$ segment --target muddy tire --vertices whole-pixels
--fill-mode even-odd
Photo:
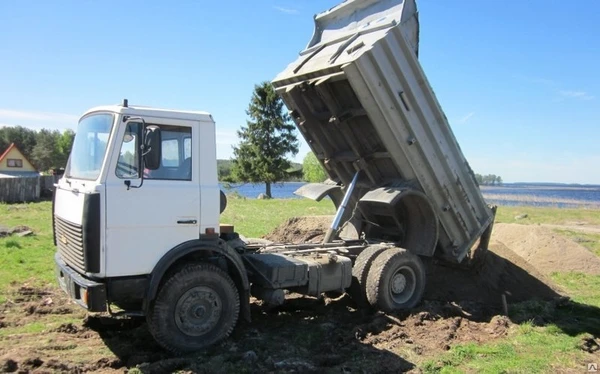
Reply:
[[[238,319],[240,306],[239,295],[234,283],[227,273],[212,264],[190,264],[173,274],[161,287],[147,318],[148,325],[151,333],[157,342],[166,349],[174,353],[183,353],[196,351],[209,346],[229,336],[236,324]]]
[[[383,252],[390,247],[385,245],[373,245],[364,249],[356,258],[352,271],[352,282],[347,292],[359,307],[369,307],[370,305],[367,299],[366,292],[366,286],[368,273],[374,260]]]
[[[372,306],[385,312],[391,312],[413,308],[420,302],[424,292],[426,279],[425,269],[423,264],[419,257],[404,249],[398,248],[391,248],[386,250],[375,259],[372,264],[367,277],[366,288],[366,293],[367,299]]]

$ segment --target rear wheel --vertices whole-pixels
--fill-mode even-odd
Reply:
[[[234,283],[227,273],[212,264],[190,264],[173,274],[163,285],[159,291],[147,319],[150,330],[156,341],[167,350],[176,353],[192,352],[209,346],[225,338],[231,333],[237,322],[240,308],[239,295]]]
[[[359,307],[368,307],[369,305],[366,295],[366,288],[367,276],[374,260],[380,254],[390,247],[385,245],[373,245],[364,249],[356,258],[352,271],[352,283],[348,290],[348,293]]]
[[[391,248],[386,250],[375,259],[369,271],[366,284],[366,295],[368,300],[371,305],[385,312],[390,312],[412,308],[420,302],[424,292],[426,275],[424,266],[419,257],[411,253],[405,249],[397,248]]]

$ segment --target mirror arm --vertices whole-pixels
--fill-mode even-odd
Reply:
[[[141,181],[140,185],[136,186],[131,185],[131,180],[125,180],[124,183],[127,187],[127,190],[129,190],[132,188],[136,189],[142,187],[144,182],[143,172],[142,170],[141,177]]]
[[[147,151],[144,152],[143,149],[144,149],[144,145],[142,143],[141,149],[142,147],[142,152],[141,154],[142,158],[145,157],[148,153],[152,151],[152,149],[150,146]]]

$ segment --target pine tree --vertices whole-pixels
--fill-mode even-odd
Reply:
[[[291,165],[290,161],[285,158],[287,154],[296,155],[298,151],[298,142],[295,132],[295,126],[291,123],[288,115],[284,111],[284,104],[269,82],[264,82],[256,85],[246,114],[251,118],[237,133],[240,139],[240,144],[233,149],[234,157],[232,164],[232,173],[235,180],[243,182],[259,183],[264,182],[266,186],[265,196],[271,197],[271,184],[285,180],[287,176],[287,171]]]

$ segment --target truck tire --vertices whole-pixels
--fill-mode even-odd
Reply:
[[[385,312],[391,312],[413,308],[421,301],[425,288],[426,274],[424,266],[419,257],[405,249],[399,248],[389,248],[374,260],[368,273],[366,285],[366,295],[368,300],[371,305]]]
[[[384,251],[391,247],[384,245],[373,245],[364,249],[356,258],[352,271],[352,283],[348,290],[348,293],[354,301],[359,307],[368,307],[369,303],[366,296],[366,288],[367,276],[374,260]]]
[[[238,290],[229,275],[219,268],[211,264],[198,263],[185,266],[168,278],[159,291],[147,319],[150,332],[158,343],[166,349],[174,353],[183,353],[196,351],[209,346],[229,336],[236,324],[239,316],[240,304]]]

